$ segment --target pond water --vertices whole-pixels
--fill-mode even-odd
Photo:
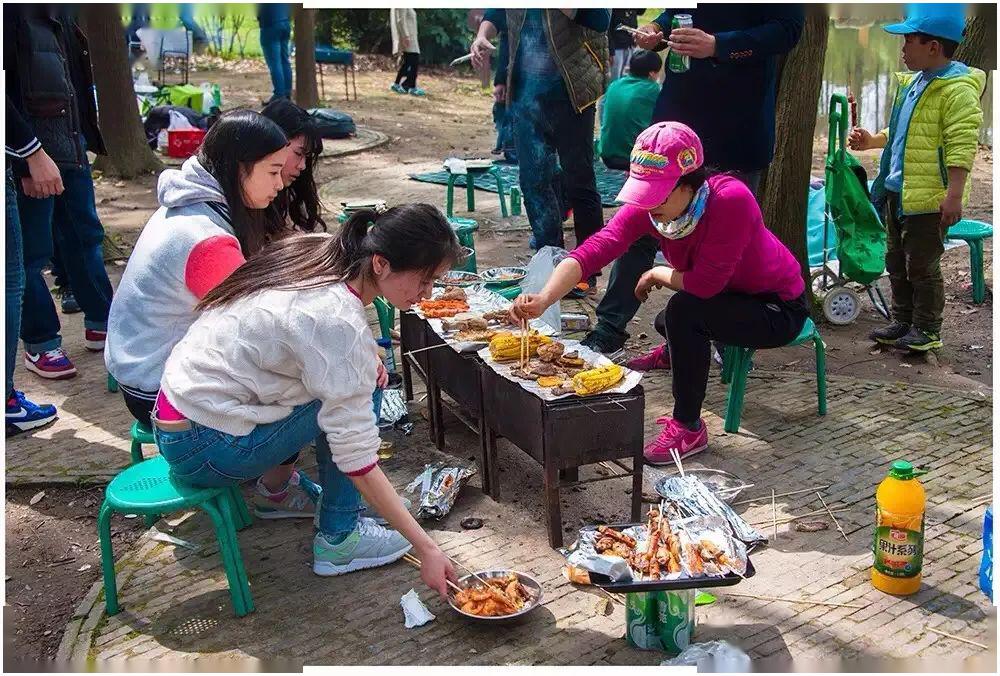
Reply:
[[[885,33],[883,26],[900,21],[903,5],[869,5],[870,15],[866,17],[834,18],[830,27],[816,130],[817,135],[825,137],[827,132],[829,103],[831,94],[853,92],[858,102],[858,124],[873,132],[887,127],[896,88],[894,73],[905,70],[901,57],[902,37]],[[992,146],[992,77],[982,100],[984,110],[984,125],[980,135],[980,142]],[[857,10],[866,6],[853,5]]]

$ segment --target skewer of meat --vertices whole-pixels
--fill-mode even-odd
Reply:
[[[602,535],[622,542],[633,549],[637,544],[635,539],[616,530],[606,525],[601,525],[597,527],[597,531]]]

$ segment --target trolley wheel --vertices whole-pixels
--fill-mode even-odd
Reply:
[[[856,320],[861,311],[861,303],[860,298],[854,290],[846,287],[835,287],[828,292],[823,301],[824,315],[834,325],[847,325]]]
[[[837,286],[840,282],[839,277],[828,270],[825,271],[825,281],[824,278],[824,269],[821,268],[812,272],[810,278],[811,287],[814,295],[819,298],[823,297],[829,290]]]

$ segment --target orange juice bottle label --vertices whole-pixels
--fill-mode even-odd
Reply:
[[[876,526],[873,545],[874,553],[874,569],[887,576],[898,578],[912,578],[919,574],[922,568],[924,525],[922,515],[896,515],[877,508],[876,513]]]

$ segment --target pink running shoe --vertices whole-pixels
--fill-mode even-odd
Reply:
[[[647,462],[654,465],[664,465],[673,463],[671,449],[677,449],[682,460],[694,455],[706,449],[708,445],[707,425],[700,419],[700,428],[696,431],[692,431],[671,417],[664,417],[657,420],[657,424],[665,424],[664,428],[659,435],[644,448],[644,456]]]
[[[626,364],[628,368],[635,371],[645,372],[659,369],[668,370],[671,368],[670,353],[665,343],[660,346],[655,348],[647,353],[633,359]]]

